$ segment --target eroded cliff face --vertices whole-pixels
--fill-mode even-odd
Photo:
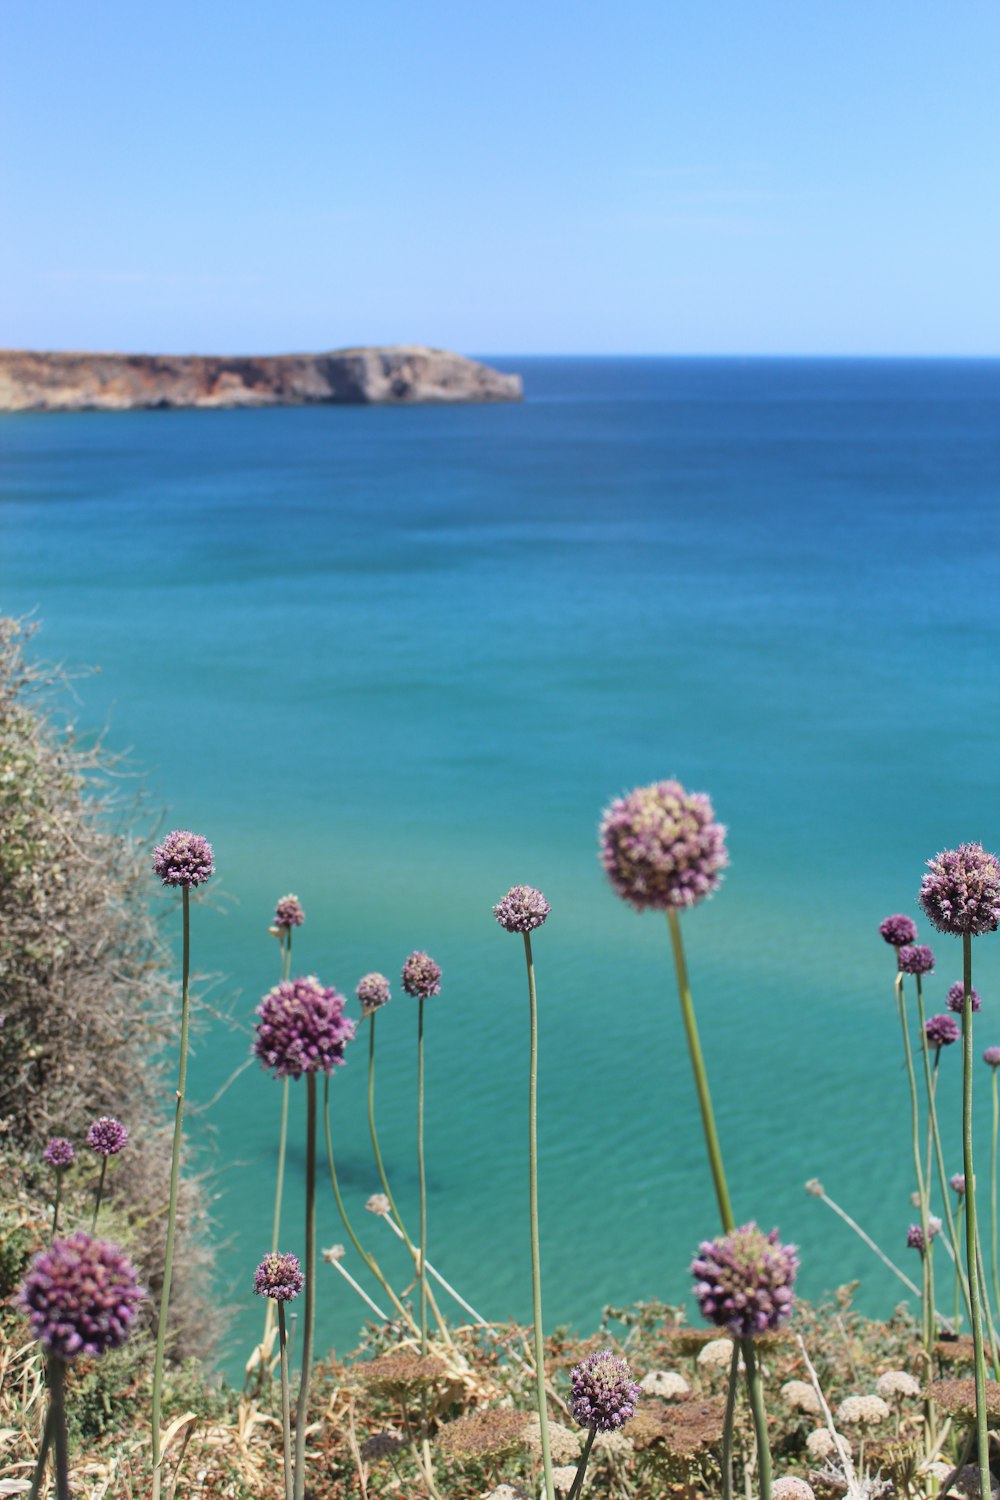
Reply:
[[[523,395],[521,379],[453,353],[416,346],[345,349],[316,355],[246,356],[171,356],[18,351],[0,351],[0,411],[271,406],[318,403],[357,403],[483,402],[517,400]]]

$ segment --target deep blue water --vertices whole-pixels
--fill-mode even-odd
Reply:
[[[730,830],[732,865],[720,894],[683,921],[735,1209],[800,1243],[807,1293],[859,1276],[866,1307],[887,1310],[901,1288],[802,1186],[813,1175],[899,1258],[910,1217],[908,1109],[891,990],[891,957],[874,929],[888,911],[912,912],[925,858],[968,837],[999,846],[997,594],[1000,362],[524,359],[526,402],[500,407],[27,415],[1,421],[0,608],[42,618],[38,654],[101,668],[80,686],[79,722],[132,749],[166,825],[199,828],[215,843],[220,878],[195,913],[195,963],[224,976],[210,1000],[246,1025],[278,962],[267,924],[276,896],[296,890],[308,911],[294,963],[348,992],[373,967],[394,977],[412,947],[428,948],[446,975],[428,1016],[429,1255],[485,1314],[526,1318],[531,1310],[526,1210],[527,1006],[521,944],[494,925],[489,908],[516,881],[541,886],[554,909],[535,945],[541,1008],[541,1170],[546,1322],[593,1327],[605,1302],[687,1295],[690,1253],[716,1223],[662,918],[636,915],[609,892],[595,857],[596,823],[613,794],[666,775],[708,792]],[[241,1306],[230,1366],[237,1369],[260,1324],[247,1281],[269,1239],[279,1088],[254,1066],[189,1127],[214,1178],[222,1297]],[[390,1176],[407,1220],[416,1220],[414,1004],[399,994],[379,1021],[379,1116]],[[377,1184],[366,1140],[364,1040],[333,1082],[339,1162],[356,1225],[395,1270],[403,1263],[361,1205]],[[192,1060],[191,1099],[208,1100],[247,1056],[248,1036],[210,1019]],[[1000,1040],[998,939],[976,942],[977,1046]],[[364,1309],[323,1264],[320,1338],[351,1348]],[[303,1086],[298,1086],[285,1245],[300,1249]],[[957,1054],[942,1058],[950,1172],[959,1168]],[[961,972],[957,943],[941,937],[929,1008]],[[320,1204],[320,1244],[344,1239],[327,1187]],[[990,1082],[981,1068],[984,1139]]]

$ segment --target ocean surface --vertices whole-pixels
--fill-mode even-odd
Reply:
[[[690,1299],[687,1267],[697,1243],[717,1226],[662,916],[636,914],[613,895],[596,860],[596,825],[612,796],[667,775],[708,793],[730,831],[731,865],[721,891],[682,921],[735,1211],[799,1244],[807,1295],[859,1278],[861,1306],[886,1314],[905,1291],[803,1184],[813,1176],[914,1276],[908,1107],[888,951],[876,926],[891,911],[912,913],[925,858],[968,838],[1000,847],[998,657],[1000,362],[533,358],[495,362],[526,377],[523,405],[7,416],[0,421],[0,609],[41,619],[35,654],[100,670],[76,684],[78,726],[129,752],[164,827],[191,826],[214,842],[219,874],[194,910],[193,962],[213,978],[189,1076],[189,1133],[212,1185],[220,1298],[235,1311],[226,1367],[236,1376],[262,1324],[250,1276],[269,1243],[281,1087],[247,1059],[253,1007],[277,976],[277,945],[267,930],[276,897],[296,891],[308,915],[294,942],[294,967],[352,994],[361,973],[384,970],[396,993],[378,1021],[378,1119],[390,1180],[407,1223],[416,1224],[415,1007],[397,984],[404,956],[425,947],[445,971],[427,1018],[428,1256],[486,1317],[530,1317],[526,1158],[528,1013],[522,943],[496,926],[490,907],[517,881],[541,887],[553,912],[535,941],[540,1011],[540,1154],[545,1322],[594,1329],[606,1304]],[[332,1083],[337,1160],[354,1226],[401,1282],[406,1261],[363,1202],[377,1188],[365,1113],[367,1034],[363,1031]],[[333,1268],[320,1262],[319,1345],[351,1350],[366,1310]],[[1000,1040],[1000,938],[975,943],[976,1050]],[[301,1251],[304,1085],[295,1086],[283,1248]],[[958,1047],[940,1062],[948,1171],[960,1170]],[[961,971],[960,945],[921,925],[939,955],[926,995],[932,1012]],[[326,1180],[320,1176],[320,1246],[345,1240]],[[988,1147],[989,1074],[979,1066],[980,1144]],[[151,896],[179,939],[179,913],[151,879]],[[345,1264],[382,1300],[351,1252]]]

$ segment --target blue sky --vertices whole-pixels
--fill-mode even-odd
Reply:
[[[136,5],[135,0],[18,0],[5,10],[0,49],[0,182],[6,231],[0,238],[0,344],[22,347],[262,353],[408,340],[492,353],[725,353],[1000,354],[1000,9],[990,0],[881,0],[621,0],[599,4],[512,0],[499,7],[460,0],[267,0]]]

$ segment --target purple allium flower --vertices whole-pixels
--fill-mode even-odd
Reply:
[[[905,973],[912,975],[922,975],[933,971],[935,963],[933,951],[928,945],[903,945],[898,950],[898,958],[900,970]]]
[[[615,891],[638,910],[692,907],[719,887],[722,871],[729,862],[725,842],[725,828],[715,820],[711,802],[705,794],[687,792],[677,781],[668,780],[641,787],[614,801],[604,815],[599,833],[601,861]]]
[[[289,894],[277,900],[273,922],[274,926],[285,930],[302,925],[305,919],[305,914],[298,897],[293,894]]]
[[[440,993],[441,968],[427,953],[419,950],[411,953],[405,962],[402,971],[402,982],[405,992],[415,998],[427,999]]]
[[[1000,1046],[993,1046],[986,1048],[983,1054],[983,1061],[987,1063],[991,1068],[996,1068],[1000,1067]]]
[[[949,1184],[953,1191],[959,1196],[965,1195],[965,1176],[961,1173],[955,1173],[949,1180]]]
[[[314,975],[280,982],[264,996],[258,1006],[253,1051],[264,1066],[279,1077],[299,1078],[303,1073],[318,1072],[330,1073],[334,1067],[344,1064],[344,1046],[354,1035],[354,1023],[343,1015],[345,999],[336,989],[323,987]]]
[[[73,1164],[75,1157],[75,1151],[73,1145],[67,1138],[55,1137],[50,1140],[43,1151],[43,1159],[51,1166],[59,1170],[67,1168]]]
[[[253,1289],[256,1294],[278,1301],[289,1301],[298,1296],[304,1286],[304,1276],[301,1270],[299,1258],[293,1254],[271,1253],[265,1256],[255,1271]]]
[[[912,919],[903,914],[894,914],[883,920],[879,927],[879,932],[887,943],[897,948],[914,942],[917,935],[917,928]]]
[[[960,981],[952,985],[947,992],[946,1001],[947,1007],[950,1011],[961,1014],[964,1007],[964,983]],[[981,998],[973,987],[970,991],[971,1008],[974,1013],[981,1009]]]
[[[492,908],[496,921],[510,933],[528,933],[542,925],[550,913],[551,907],[541,891],[529,886],[518,885],[511,888],[503,898]]]
[[[173,830],[154,851],[153,869],[165,885],[194,888],[208,880],[214,872],[213,849],[204,837],[188,830]]]
[[[390,1001],[391,995],[389,980],[379,972],[372,972],[362,977],[357,986],[356,993],[364,1015],[368,1015]]]
[[[81,1354],[100,1355],[125,1343],[144,1292],[134,1267],[117,1245],[79,1231],[66,1237],[54,1239],[50,1247],[35,1256],[14,1301],[30,1319],[33,1334],[50,1354],[65,1361]]]
[[[641,1394],[639,1385],[634,1381],[628,1364],[609,1348],[591,1354],[571,1370],[571,1404],[573,1415],[582,1426],[604,1432],[614,1431],[623,1427],[633,1416]]]
[[[711,1241],[702,1242],[690,1269],[695,1278],[694,1291],[703,1315],[710,1321],[728,1329],[735,1337],[746,1337],[780,1327],[792,1310],[793,1286],[799,1266],[796,1246],[779,1244],[777,1228],[765,1235],[753,1221]]]
[[[128,1139],[128,1130],[120,1121],[111,1117],[101,1117],[90,1125],[87,1136],[87,1143],[93,1151],[102,1156],[107,1157],[117,1154],[123,1149]]]
[[[920,1224],[911,1224],[907,1232],[906,1242],[908,1247],[917,1249],[922,1252],[925,1248],[924,1232]],[[942,1229],[942,1221],[934,1216],[928,1216],[927,1241],[932,1241]]]
[[[947,1012],[929,1018],[925,1024],[925,1033],[928,1044],[937,1048],[953,1044],[959,1039],[961,1032],[959,1024],[951,1013]]]
[[[936,929],[958,935],[980,935],[994,931],[1000,926],[1000,861],[978,843],[967,843],[954,850],[941,852],[928,862],[928,873],[924,875],[918,899],[921,906]]]

